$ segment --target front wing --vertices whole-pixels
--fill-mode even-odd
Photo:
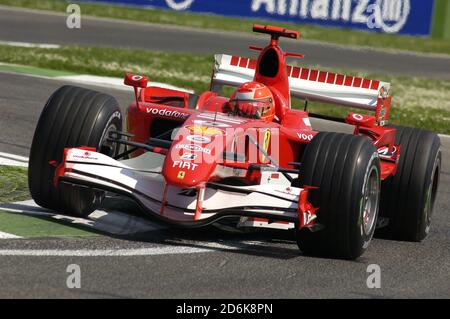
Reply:
[[[204,196],[202,200],[202,212],[196,217],[196,211],[198,198],[195,189],[184,189],[166,184],[161,173],[164,156],[159,154],[148,152],[134,159],[122,161],[118,161],[100,153],[90,151],[80,148],[66,149],[64,160],[58,167],[55,179],[56,184],[65,183],[103,190],[127,196],[137,202],[144,211],[165,221],[182,226],[190,227],[203,226],[229,216],[236,216],[256,218],[263,218],[271,222],[286,222],[307,227],[312,226],[315,218],[314,209],[307,211],[304,207],[312,207],[307,201],[307,194],[308,190],[287,185],[273,184],[267,184],[247,186],[233,186],[217,183],[206,183],[204,191]]]

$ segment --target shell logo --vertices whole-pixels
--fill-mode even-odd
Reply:
[[[185,127],[190,130],[192,133],[202,135],[211,136],[220,135],[224,135],[225,133],[224,131],[215,127],[202,126],[196,125],[189,125]]]

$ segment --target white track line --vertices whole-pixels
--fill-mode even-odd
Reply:
[[[76,225],[80,225],[89,228],[115,235],[127,236],[140,233],[161,230],[167,228],[139,217],[114,211],[110,211],[96,210],[86,218],[73,217],[56,213],[40,207],[32,200],[28,200],[9,204],[0,205],[1,210],[22,214],[34,216],[42,216]]]
[[[35,48],[54,49],[60,48],[61,46],[56,44],[36,43],[23,42],[7,41],[0,41],[0,45],[5,45],[19,47]]]
[[[16,166],[27,167],[28,167],[28,163],[29,159],[27,157],[1,152],[0,153],[0,165]]]
[[[15,234],[12,234],[0,231],[0,239],[13,239],[22,238],[22,237],[14,235]]]
[[[16,160],[24,162],[28,162],[29,158],[27,157],[22,156],[9,153],[1,152],[0,151],[0,156],[7,157]]]
[[[179,254],[209,253],[221,250],[233,251],[243,249],[254,249],[258,246],[269,247],[268,243],[260,241],[250,241],[203,242],[194,241],[196,242],[183,243],[146,248],[112,249],[11,249],[0,250],[0,256],[38,256],[77,257],[140,256],[151,256],[156,255]],[[91,214],[88,219],[72,217],[53,213],[36,205],[32,200],[13,204],[0,205],[0,209],[17,213],[21,213],[34,216],[44,216],[96,229],[112,234],[127,235],[157,230],[166,228],[159,225],[138,217],[116,212],[106,212],[98,210]],[[0,238],[21,238],[21,237],[10,234],[0,232]]]
[[[165,247],[144,248],[134,249],[117,249],[95,250],[55,250],[51,249],[45,250],[30,250],[32,249],[18,250],[9,249],[0,250],[0,256],[48,256],[71,257],[97,257],[106,256],[104,257],[113,256],[148,256],[172,254],[184,254],[201,253],[212,252],[212,249],[197,248],[178,246],[169,246]]]
[[[268,247],[267,243],[259,241],[253,241],[231,242],[232,241],[220,243],[214,242],[199,242],[189,243],[192,245],[198,245],[204,247],[195,247],[179,245],[167,245],[158,247],[144,248],[114,249],[95,249],[91,250],[87,249],[11,249],[4,249],[0,250],[0,256],[45,256],[68,257],[111,257],[148,256],[174,254],[210,253],[219,250],[235,251],[238,250],[252,248],[254,249],[259,246],[266,248]]]
[[[0,71],[1,72],[12,74],[18,74],[24,76],[32,77],[50,80],[64,81],[105,88],[113,89],[123,91],[130,91],[130,97],[133,97],[132,87],[124,85],[124,78],[119,78],[103,76],[87,75],[83,74],[52,76],[47,76],[38,74],[22,72],[18,72],[13,70],[8,70],[6,71]],[[189,93],[194,93],[194,91],[189,89],[179,87],[169,84],[158,82],[149,82],[150,86],[154,86],[168,89],[181,91]],[[0,62],[0,65],[11,66],[22,66],[18,65]]]

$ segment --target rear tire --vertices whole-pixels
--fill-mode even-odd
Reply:
[[[47,102],[40,116],[34,135],[30,153],[28,176],[30,193],[37,204],[43,207],[74,215],[84,216],[89,214],[96,208],[97,200],[104,193],[98,194],[88,188],[61,184],[54,188],[53,179],[56,168],[48,163],[54,160],[60,164],[62,160],[64,148],[69,147],[88,146],[95,147],[98,151],[113,157],[118,151],[117,147],[105,141],[108,131],[112,129],[122,130],[122,117],[117,101],[111,96],[94,91],[74,86],[63,86],[53,93]]]
[[[305,228],[296,231],[298,245],[303,254],[348,259],[357,259],[368,247],[373,235],[377,220],[380,191],[380,160],[375,147],[367,138],[346,134],[321,132],[315,136],[307,146],[303,155],[299,178],[300,186],[315,186],[319,188],[310,192],[310,202],[318,209],[316,223],[323,225],[323,229],[316,232],[311,232]]]
[[[400,145],[400,161],[395,176],[389,178],[382,183],[380,215],[389,219],[388,226],[377,230],[377,236],[392,239],[418,242],[424,239],[429,233],[433,208],[439,183],[441,160],[440,139],[436,134],[419,129],[399,126],[394,126],[396,130],[395,144]]]

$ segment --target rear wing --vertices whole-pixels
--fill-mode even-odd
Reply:
[[[291,96],[299,98],[353,107],[361,109],[377,111],[380,97],[386,97],[390,87],[389,83],[318,70],[291,66],[287,65],[287,69]],[[254,78],[257,60],[240,57],[220,54],[215,56],[215,66],[210,89],[215,90],[221,85],[237,86],[245,82],[252,81]]]

